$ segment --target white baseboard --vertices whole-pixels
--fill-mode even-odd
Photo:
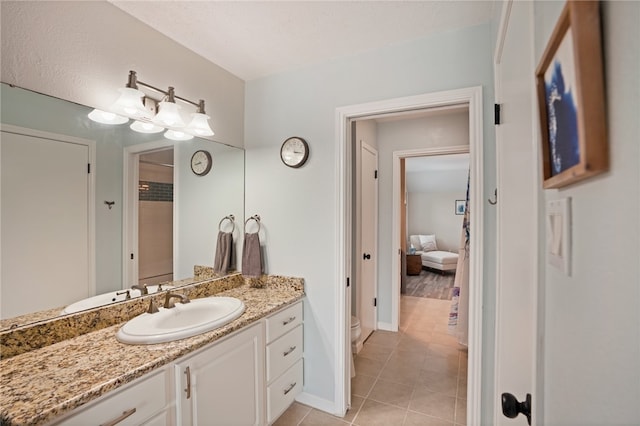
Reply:
[[[394,329],[391,323],[383,322],[378,322],[377,324],[377,328],[381,330],[396,332],[399,330],[395,329]]]
[[[304,404],[316,409],[326,412],[332,415],[337,415],[341,416],[341,414],[336,414],[335,411],[336,411],[334,401],[326,400],[305,392],[302,392],[295,398],[297,402]]]

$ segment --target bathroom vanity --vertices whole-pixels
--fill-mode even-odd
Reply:
[[[242,316],[221,328],[189,338],[155,345],[129,345],[117,342],[115,335],[122,324],[118,324],[11,357],[0,361],[0,402],[3,424],[85,425],[90,424],[118,425],[269,424],[276,420],[302,390],[303,379],[302,370],[303,363],[302,302],[304,295],[302,280],[279,277],[266,277],[265,288],[254,288],[246,283],[220,292],[216,295],[239,298],[247,307]]]

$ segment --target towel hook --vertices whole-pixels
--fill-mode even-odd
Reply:
[[[231,234],[235,229],[235,217],[233,214],[229,214],[231,215],[226,216],[220,220],[218,228],[219,228],[219,231],[222,231],[222,227],[221,229],[222,224],[225,220],[229,220],[231,222],[232,226]]]
[[[497,188],[496,188],[494,192],[494,200],[488,199],[488,202],[492,205],[496,205],[498,201]]]
[[[245,224],[244,222],[245,228],[245,234],[246,232],[247,223],[251,220],[254,220],[258,225],[258,231],[256,232],[260,232],[261,224],[261,219],[259,215],[256,214],[246,219]]]

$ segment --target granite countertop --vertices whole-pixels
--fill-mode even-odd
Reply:
[[[290,304],[302,299],[304,291],[301,279],[293,279],[294,283],[281,279],[268,284],[263,288],[255,288],[247,284],[218,293],[217,296],[236,297],[244,302],[246,309],[242,316],[223,327],[197,336],[172,342],[150,345],[131,345],[119,343],[114,336],[122,324],[118,324],[5,359],[0,361],[0,420],[3,425],[43,424],[144,375],[220,338],[244,327]]]

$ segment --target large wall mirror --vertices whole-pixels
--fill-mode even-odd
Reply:
[[[136,285],[166,283],[178,285],[193,278],[195,265],[213,266],[218,232],[221,225],[232,231],[231,222],[221,220],[232,215],[241,226],[244,215],[244,151],[239,148],[198,138],[186,141],[170,141],[161,134],[145,134],[131,131],[129,123],[113,126],[93,122],[88,117],[91,108],[1,83],[0,91],[2,132],[0,142],[1,272],[0,291],[2,323],[36,312],[49,311],[54,313],[78,300],[107,293],[125,291]],[[207,174],[191,167],[193,154],[202,150],[211,156],[212,165]],[[240,226],[235,226],[234,241],[239,240]]]

